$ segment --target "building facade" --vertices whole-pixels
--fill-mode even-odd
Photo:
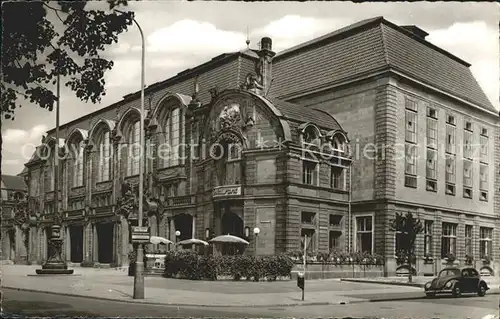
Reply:
[[[303,238],[307,238],[309,250],[324,251],[335,249],[376,253],[385,256],[387,275],[397,272],[398,235],[388,227],[396,212],[412,211],[423,221],[426,231],[417,238],[417,273],[434,273],[452,261],[463,265],[467,259],[484,272],[494,272],[499,258],[498,234],[500,206],[500,136],[498,114],[474,79],[467,63],[426,41],[426,32],[414,26],[399,26],[379,17],[359,22],[275,55],[269,38],[262,39],[260,49],[220,55],[208,62],[146,88],[146,193],[147,221],[153,233],[172,239],[206,238],[229,233],[245,238],[250,242],[245,253],[264,255],[300,249]],[[129,249],[129,225],[136,223],[136,216],[123,208],[123,188],[134,188],[138,182],[139,98],[139,92],[125,96],[120,102],[61,126],[61,197],[60,210],[64,217],[65,259],[75,262],[127,265]],[[29,259],[40,263],[45,257],[50,214],[54,211],[53,152],[56,143],[52,129],[27,165],[30,212],[36,219],[30,230]],[[252,234],[255,226],[262,230],[257,237]]]
[[[28,260],[26,248],[23,242],[26,232],[27,221],[25,218],[27,199],[27,189],[24,176],[1,175],[1,210],[2,214],[1,245],[1,256],[0,261],[6,262],[26,263]]]

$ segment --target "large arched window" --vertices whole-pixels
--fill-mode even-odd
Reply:
[[[84,142],[82,139],[80,142],[75,145],[74,144],[73,159],[73,174],[72,178],[73,182],[72,184],[74,188],[75,187],[83,186],[83,182],[84,160]]]
[[[99,148],[98,152],[99,156],[98,180],[99,182],[108,181],[110,178],[110,166],[112,154],[111,152],[112,150],[110,140],[110,132],[106,130],[101,136],[99,143]]]
[[[168,167],[175,166],[180,164],[180,159],[181,155],[180,148],[180,140],[181,114],[179,107],[175,107],[169,111],[163,123],[164,145],[161,145],[160,158],[160,163],[162,163],[162,167]]]
[[[128,147],[129,145],[127,160],[127,175],[130,176],[139,174],[140,144],[140,121],[135,121],[131,127],[128,136]]]
[[[53,147],[49,148],[47,144],[45,147],[46,155],[47,159],[46,160],[46,165],[44,173],[45,179],[45,187],[46,187],[45,191],[54,191],[55,181],[55,147]]]
[[[242,147],[240,143],[222,142],[219,147],[214,147],[212,156],[217,159],[218,171],[218,186],[227,185],[238,185],[242,183],[242,179],[241,156]]]

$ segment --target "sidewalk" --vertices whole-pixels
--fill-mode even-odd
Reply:
[[[1,265],[2,287],[17,289],[107,300],[185,306],[218,306],[222,307],[261,306],[283,306],[345,304],[372,301],[365,297],[367,293],[377,296],[390,295],[391,299],[396,298],[418,298],[423,294],[421,288],[398,286],[379,286],[370,284],[343,282],[339,280],[310,280],[306,282],[305,302],[301,300],[301,290],[297,288],[295,281],[259,282],[207,281],[196,281],[172,279],[168,279],[161,277],[145,277],[145,299],[141,300],[132,299],[133,285],[133,277],[129,277],[126,272],[109,269],[81,268],[75,267],[75,275],[57,276],[36,276],[34,270],[41,267],[36,265],[29,266],[21,265]]]

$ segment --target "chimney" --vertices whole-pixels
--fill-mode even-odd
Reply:
[[[400,27],[410,32],[418,37],[422,39],[424,39],[429,35],[427,32],[420,28],[414,25],[405,25]]]
[[[277,54],[272,51],[272,42],[271,38],[267,37],[262,37],[260,44],[260,49],[258,52],[259,58],[260,56],[259,63],[260,74],[262,81],[261,83],[263,87],[262,91],[262,95],[266,96],[268,92],[271,85],[272,79],[272,58]]]

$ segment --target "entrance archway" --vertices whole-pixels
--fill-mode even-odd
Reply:
[[[114,223],[103,223],[96,225],[98,241],[98,263],[109,264],[113,262],[113,251]]]
[[[83,226],[79,225],[75,225],[77,226],[70,226],[69,230],[70,232],[70,243],[71,247],[70,254],[70,258],[71,262],[75,263],[79,263],[83,261]]]
[[[244,230],[243,221],[239,216],[234,213],[230,212],[226,212],[222,217],[221,222],[221,231],[222,235],[226,235],[228,234],[236,236],[242,238],[244,234]]]
[[[242,219],[236,214],[231,212],[227,212],[222,216],[221,221],[221,235],[231,235],[236,236],[242,238],[244,237],[244,224]],[[243,245],[228,243],[223,243],[221,249],[222,247],[222,255],[232,255],[239,254],[243,253],[244,249]]]
[[[180,237],[176,238],[179,242],[180,241],[193,238],[193,216],[186,214],[183,214],[185,213],[174,216],[174,228],[175,226],[174,232],[176,231],[180,231]]]

